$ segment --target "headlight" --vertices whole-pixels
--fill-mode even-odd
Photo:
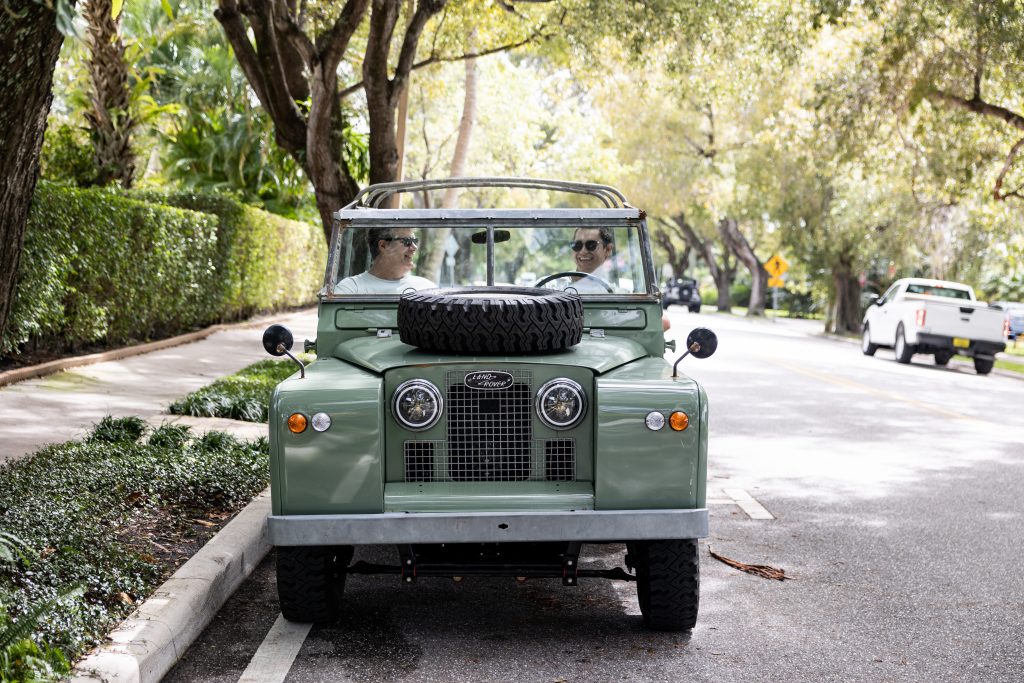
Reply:
[[[554,429],[561,430],[572,428],[582,419],[586,411],[586,396],[582,388],[578,383],[566,378],[559,378],[548,382],[541,387],[537,394],[536,409],[539,417],[545,424]]]
[[[392,410],[395,417],[403,426],[413,430],[424,430],[434,425],[440,418],[443,408],[443,401],[440,393],[436,387],[428,381],[415,379],[407,381],[401,384],[395,392],[392,406]]]

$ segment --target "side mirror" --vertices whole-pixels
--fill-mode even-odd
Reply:
[[[708,358],[716,352],[717,348],[717,336],[713,331],[707,328],[699,327],[691,331],[687,338],[687,349],[689,353],[700,359]]]
[[[293,336],[291,332],[286,326],[275,324],[268,327],[263,334],[262,342],[265,349],[268,353],[274,356],[281,356],[286,355],[299,366],[300,372],[300,378],[304,378],[304,364],[290,352],[294,342]]]
[[[264,332],[262,342],[265,349],[268,353],[274,356],[282,356],[292,348],[294,341],[292,333],[286,326],[275,324],[268,327]]]
[[[691,355],[701,359],[709,357],[715,353],[717,349],[717,335],[711,330],[707,328],[699,327],[691,331],[687,337],[686,346],[686,351],[677,360],[673,366],[673,378],[677,377],[677,366],[687,355]]]

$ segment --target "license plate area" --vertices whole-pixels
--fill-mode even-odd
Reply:
[[[954,347],[959,348],[968,348],[970,345],[970,340],[963,338],[953,338],[952,342]]]

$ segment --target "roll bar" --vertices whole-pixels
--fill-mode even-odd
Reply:
[[[541,189],[593,196],[600,200],[606,208],[632,208],[627,202],[623,194],[615,188],[607,185],[556,180],[509,177],[458,177],[446,179],[409,181],[374,184],[360,191],[351,203],[342,209],[365,208],[381,208],[382,203],[393,196],[401,193],[456,188],[483,187],[497,187]]]

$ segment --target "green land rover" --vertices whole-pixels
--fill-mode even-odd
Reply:
[[[278,589],[282,613],[288,620],[322,622],[338,618],[347,573],[392,573],[408,584],[422,577],[508,576],[520,581],[555,577],[568,587],[591,578],[635,581],[644,624],[656,630],[690,630],[697,620],[699,589],[698,539],[708,534],[706,495],[708,402],[703,388],[664,358],[667,345],[645,216],[613,188],[601,185],[515,178],[457,179],[372,185],[335,216],[315,342],[305,342],[317,360],[278,386],[272,396],[269,422],[272,499],[269,534],[276,551]],[[542,190],[594,208],[390,208],[405,193],[430,207],[429,192],[472,187],[478,198]],[[624,544],[626,568],[579,566],[582,544]],[[352,563],[355,545],[395,545],[395,565]],[[712,331],[699,327],[689,334],[683,356],[708,357],[718,344]],[[267,329],[263,341],[270,354],[291,356],[292,334],[276,324]]]

